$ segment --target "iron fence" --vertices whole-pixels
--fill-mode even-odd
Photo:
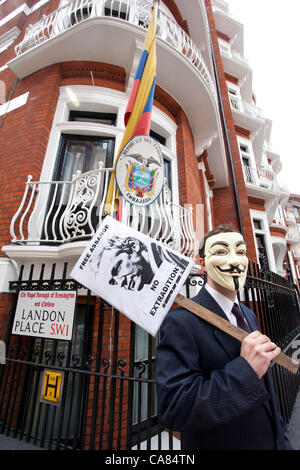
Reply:
[[[102,300],[95,297],[76,282],[66,278],[67,264],[61,279],[56,279],[54,265],[49,279],[44,279],[44,265],[38,279],[32,279],[33,265],[27,280],[22,278],[22,269],[18,281],[10,283],[14,298],[6,337],[7,353],[6,364],[0,366],[0,432],[18,439],[38,445],[42,448],[55,450],[83,449],[87,450],[116,449],[180,449],[180,436],[164,429],[157,410],[154,362],[157,339],[148,334]],[[257,314],[260,329],[274,340],[288,354],[294,353],[293,345],[300,333],[299,293],[295,285],[275,274],[263,272],[254,264],[250,266],[245,288],[239,298]],[[72,340],[67,341],[11,335],[13,320],[19,292],[29,290],[74,290],[78,292]],[[272,369],[281,413],[287,423],[299,388],[299,377],[273,364]],[[41,400],[45,370],[64,375],[60,405],[50,404]],[[204,274],[190,275],[185,286],[185,295],[192,298],[205,283]]]
[[[284,278],[268,270],[264,270],[254,263],[250,264],[245,288],[242,294],[241,299],[246,305],[254,311],[257,316],[260,330],[275,342],[287,355],[292,356],[296,353],[295,347],[297,339],[300,335],[300,316],[299,291],[297,286],[290,280]],[[300,383],[299,375],[293,374],[274,363],[271,365],[276,393],[278,398],[279,408],[284,421],[288,423],[294,404]]]

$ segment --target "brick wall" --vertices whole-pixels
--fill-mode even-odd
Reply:
[[[238,198],[240,206],[241,216],[244,235],[248,250],[248,255],[252,260],[256,260],[256,255],[255,244],[252,229],[249,207],[244,178],[236,136],[236,132],[226,83],[226,78],[218,42],[218,37],[212,9],[211,0],[206,0],[205,2],[211,34],[213,48],[219,80],[221,94],[226,123],[233,163],[237,187]],[[239,227],[237,209],[235,203],[233,181],[230,174],[230,183],[228,187],[220,189],[214,190],[213,204],[215,225],[222,223],[232,223],[238,231]],[[229,166],[229,155],[227,151],[228,168]]]
[[[7,327],[9,322],[11,309],[13,301],[13,294],[7,293],[0,293],[0,340],[4,341],[7,331]]]
[[[0,136],[1,160],[0,175],[2,186],[0,197],[0,242],[2,246],[10,242],[9,228],[10,222],[20,203],[24,192],[27,175],[31,174],[34,180],[38,180],[40,174],[48,141],[58,97],[58,88],[61,79],[59,65],[53,65],[35,73],[17,83],[14,93],[13,98],[29,91],[29,96],[26,104],[13,111],[9,112],[4,118]],[[2,251],[0,256],[4,256]]]
[[[178,126],[177,133],[177,152],[178,172],[178,176],[180,192],[180,204],[183,205],[187,203],[192,204],[202,203],[200,178],[198,168],[198,162],[195,153],[194,141],[190,125],[184,112],[181,108],[177,115],[177,122]]]

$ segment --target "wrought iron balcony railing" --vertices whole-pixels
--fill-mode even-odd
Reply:
[[[232,58],[240,61],[246,65],[249,66],[248,61],[247,59],[236,51],[231,48],[232,47],[228,44],[221,43],[219,40],[219,45],[221,53],[222,54],[230,58]]]
[[[264,119],[261,109],[256,106],[253,104],[234,96],[230,95],[229,94],[231,106],[233,110],[236,110],[253,117],[259,119]]]
[[[71,0],[70,2],[57,9],[49,15],[44,17],[34,25],[29,25],[26,31],[23,41],[16,46],[15,51],[17,56],[61,34],[80,23],[91,18],[99,18],[108,17],[125,21],[133,25],[143,28],[147,28],[151,18],[151,11],[152,3],[146,0]],[[199,71],[215,98],[216,94],[215,86],[210,73],[203,57],[199,49],[185,31],[169,16],[161,10],[159,10],[157,25],[157,37],[161,39],[185,56],[192,65]]]
[[[27,245],[60,245],[77,241],[89,240],[94,234],[108,209],[114,218],[114,199],[110,205],[106,204],[109,179],[113,169],[102,168],[99,163],[99,168],[82,174],[78,172],[74,175],[72,181],[62,181],[38,182],[32,181],[32,176],[28,176],[23,197],[20,205],[11,222],[11,228],[12,244]],[[171,201],[171,190],[165,184],[162,192],[153,204],[140,208],[129,204],[121,198],[122,209],[120,213],[122,222],[142,232],[174,249],[191,257],[196,258],[198,250],[198,243],[193,226],[192,209],[185,208]]]
[[[243,164],[244,175],[246,183],[250,183],[261,188],[272,190],[274,191],[279,190],[279,186],[275,175],[273,172],[263,168],[258,168],[260,167],[254,168]]]

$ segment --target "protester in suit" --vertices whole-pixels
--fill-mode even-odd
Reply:
[[[242,236],[229,226],[219,226],[205,236],[202,252],[207,272],[207,283],[193,300],[199,304],[248,331],[249,334],[242,343],[181,307],[168,312],[161,328],[161,340],[156,352],[156,374],[158,402],[163,424],[169,429],[181,432],[182,448],[188,450],[260,450],[292,449],[284,434],[283,421],[279,414],[269,364],[280,353],[280,349],[268,338],[259,332],[255,313],[237,301],[237,291],[243,288],[246,278],[248,262],[245,243]]]

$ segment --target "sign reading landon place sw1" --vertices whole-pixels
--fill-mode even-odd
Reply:
[[[12,334],[21,335],[32,336],[44,338],[71,340],[72,336],[73,323],[77,291],[20,291],[16,309],[12,331]]]
[[[193,260],[167,247],[146,235],[131,228],[107,215],[90,242],[71,272],[72,277],[98,295],[137,324],[154,336],[158,330],[165,315],[172,305],[176,296],[180,290],[194,264]]]

